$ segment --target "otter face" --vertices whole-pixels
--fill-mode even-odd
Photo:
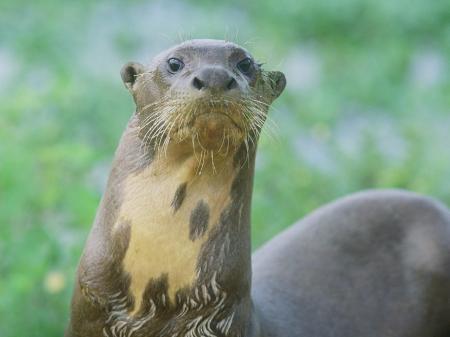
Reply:
[[[243,143],[248,147],[249,143],[256,144],[267,115],[268,108],[274,99],[280,95],[286,84],[285,76],[280,72],[266,72],[245,49],[233,43],[217,40],[191,40],[176,46],[156,56],[148,67],[137,63],[129,63],[124,66],[121,73],[123,81],[133,96],[137,107],[136,111],[142,131],[141,136],[143,142],[153,144],[157,149],[166,148],[171,143],[185,143],[203,150],[227,154],[231,144],[235,149]]]

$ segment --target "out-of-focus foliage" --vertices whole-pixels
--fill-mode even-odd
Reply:
[[[146,62],[158,51],[189,37],[226,38],[245,45],[270,69],[281,69],[287,74],[288,87],[271,112],[271,119],[277,124],[275,141],[263,135],[257,160],[253,208],[253,240],[256,247],[302,216],[334,198],[365,188],[384,187],[406,188],[435,196],[450,205],[450,2],[446,0],[342,0],[320,1],[315,0],[179,1],[36,1],[0,0],[0,337],[61,336],[66,321],[74,271],[99,200],[118,139],[133,109],[132,101],[123,87],[118,74],[122,64],[131,59]]]

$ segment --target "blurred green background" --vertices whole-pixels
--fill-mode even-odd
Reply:
[[[315,0],[153,1],[67,1],[45,0],[38,1],[0,0],[0,337],[61,336],[68,316],[68,307],[75,268],[104,186],[115,147],[133,108],[132,100],[122,85],[119,74],[122,64],[130,60],[145,62],[162,49],[191,37],[228,39],[244,45],[269,69],[284,70],[288,80],[287,89],[270,114],[278,127],[274,141],[263,135],[258,157],[253,208],[253,242],[256,247],[305,214],[333,199],[361,189],[379,187],[405,188],[435,196],[450,205],[450,2],[446,0],[339,0],[319,1]]]

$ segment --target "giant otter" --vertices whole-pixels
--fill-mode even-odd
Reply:
[[[123,81],[134,98],[136,109],[120,141],[106,189],[79,265],[72,303],[71,319],[66,332],[66,337],[163,337],[227,336],[246,337],[295,337],[356,336],[437,337],[450,335],[450,268],[450,215],[447,209],[431,199],[403,192],[370,192],[353,196],[324,207],[277,237],[254,254],[252,278],[250,238],[250,209],[256,145],[270,105],[282,92],[286,83],[283,73],[264,70],[245,49],[233,43],[215,40],[191,40],[176,46],[160,54],[147,66],[135,63],[125,65],[121,73]]]

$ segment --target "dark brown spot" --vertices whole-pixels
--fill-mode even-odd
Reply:
[[[200,200],[192,212],[190,218],[190,233],[189,238],[193,241],[197,239],[203,235],[206,231],[208,225],[209,219],[209,206],[202,200]]]
[[[168,287],[169,287],[167,274],[163,274],[158,278],[150,280],[147,285],[142,298],[142,306],[140,309],[140,314],[148,314],[152,308],[154,304],[159,311],[166,311],[169,305],[168,292]],[[162,315],[162,312],[158,313]]]
[[[176,191],[173,199],[171,205],[174,209],[174,213],[180,208],[185,198],[186,194],[187,183],[183,183],[178,187]]]

